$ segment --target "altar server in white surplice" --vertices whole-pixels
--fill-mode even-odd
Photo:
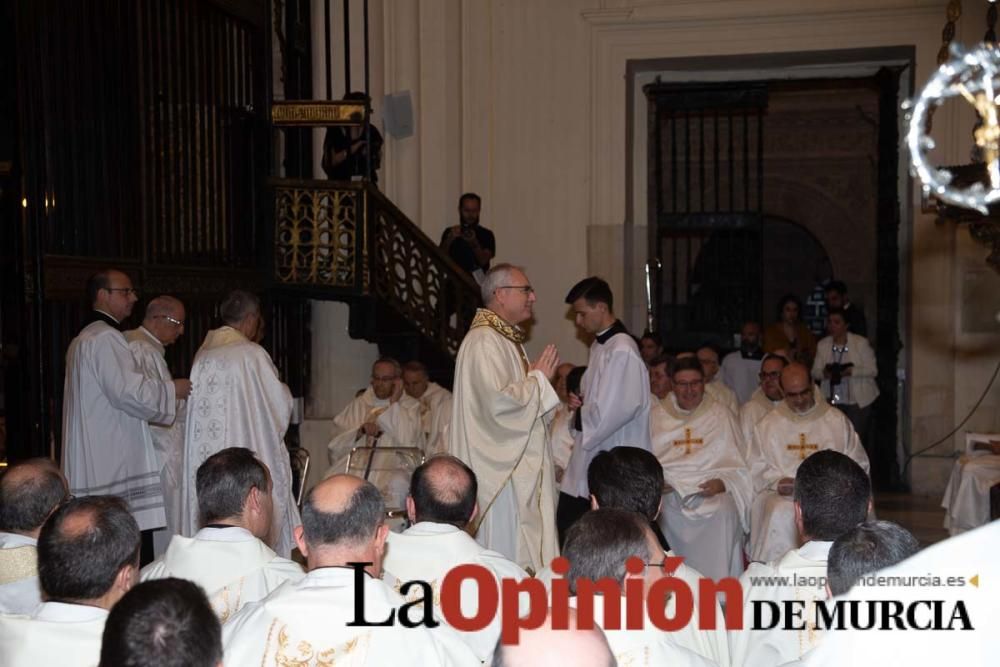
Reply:
[[[223,623],[244,605],[261,599],[286,581],[299,581],[306,575],[297,563],[278,556],[262,540],[268,538],[273,520],[272,485],[269,471],[248,448],[227,448],[209,457],[198,469],[196,481],[201,529],[191,538],[174,536],[164,555],[143,569],[141,575],[142,581],[176,577],[196,582],[207,594],[215,612]]]
[[[107,618],[101,650],[101,666],[157,667],[221,667],[223,658],[221,625],[202,589],[190,581],[175,578],[141,582],[131,589],[112,609]]]
[[[449,434],[449,451],[471,467],[478,477],[480,517],[475,538],[488,549],[499,552],[530,572],[537,572],[557,555],[553,466],[545,418],[560,402],[550,383],[560,359],[554,345],[547,346],[536,362],[530,364],[523,347],[524,333],[518,325],[531,318],[536,295],[522,269],[501,263],[488,272],[480,288],[486,308],[479,309],[461,346],[456,361],[454,409]]]
[[[370,386],[361,394],[352,400],[334,420],[334,436],[328,445],[330,466],[325,476],[345,473],[350,459],[350,473],[368,479],[380,489],[390,506],[398,508],[403,506],[408,487],[408,474],[401,473],[395,464],[396,456],[376,455],[372,460],[367,451],[355,453],[351,458],[352,450],[357,447],[414,447],[424,450],[427,435],[423,431],[422,404],[404,391],[401,365],[394,359],[386,357],[378,360],[373,364]]]
[[[783,404],[759,421],[755,428],[749,456],[756,495],[751,513],[750,554],[753,561],[764,562],[775,560],[797,544],[792,495],[794,478],[799,465],[815,452],[828,449],[845,454],[859,464],[867,473],[869,469],[868,459],[856,433],[844,414],[827,403],[810,379],[808,370],[800,364],[794,363],[782,370],[781,382],[785,398]]]
[[[172,296],[158,296],[147,304],[142,326],[123,332],[140,370],[151,379],[171,382],[173,378],[164,356],[166,347],[174,343],[184,331],[186,316],[184,304]],[[182,507],[181,485],[186,415],[186,401],[179,399],[176,403],[175,418],[171,424],[150,424],[152,440],[160,465],[160,476],[166,514],[166,531],[157,531],[154,537],[157,555],[162,553],[171,536],[180,532],[180,518]]]
[[[858,464],[839,452],[824,450],[809,457],[799,466],[794,482],[794,509],[800,547],[791,549],[774,561],[767,563],[752,563],[740,579],[744,597],[744,629],[729,632],[734,667],[769,667],[800,659],[821,641],[824,630],[815,628],[815,602],[827,599],[826,581],[828,553],[834,540],[864,521],[871,507],[871,489],[867,473]],[[806,627],[801,630],[786,630],[779,626],[768,630],[749,629],[748,619],[753,619],[755,606],[769,610],[770,605],[761,605],[761,601],[768,601],[781,608],[786,601],[804,601],[806,606],[802,614]],[[775,583],[782,578],[789,583],[782,585]]]
[[[71,500],[57,508],[43,527],[38,540],[39,579],[46,600],[30,615],[0,615],[0,664],[4,667],[38,667],[44,665],[64,667],[96,667],[99,661],[103,631],[108,612],[134,584],[137,578],[141,537],[139,527],[123,501],[116,496],[90,496]]]
[[[745,402],[740,408],[739,416],[744,448],[748,448],[753,440],[753,429],[761,419],[782,404],[784,395],[780,383],[781,373],[788,362],[783,357],[768,353],[760,364],[759,386],[753,393],[749,401]],[[749,453],[744,449],[744,456],[749,458]]]
[[[942,504],[946,511],[945,526],[953,536],[978,527],[990,522],[990,494],[992,487],[1000,483],[1000,435],[993,435],[969,433],[967,437],[967,451],[955,462]]]
[[[402,374],[404,390],[408,396],[420,403],[421,430],[424,436],[425,452],[428,456],[447,451],[447,442],[445,438],[446,429],[451,420],[451,416],[453,397],[451,392],[434,382],[430,381],[426,366],[418,361],[411,361],[403,365]]]
[[[565,300],[572,308],[577,326],[588,336],[593,336],[587,368],[583,376],[579,394],[569,393],[569,405],[580,412],[579,429],[574,429],[574,445],[560,488],[557,512],[557,526],[561,537],[572,523],[589,509],[590,493],[587,486],[587,471],[591,461],[599,453],[621,445],[651,450],[648,427],[650,398],[648,372],[635,341],[613,311],[613,295],[608,283],[598,277],[590,277],[579,282],[571,288]]]
[[[194,536],[198,529],[198,502],[196,488],[196,470],[210,455],[229,447],[244,447],[252,450],[269,469],[273,485],[274,520],[269,544],[279,556],[289,557],[294,546],[292,531],[299,523],[298,511],[293,498],[289,455],[283,439],[291,418],[292,396],[287,386],[283,384],[269,355],[257,342],[263,335],[263,321],[257,296],[241,290],[234,290],[221,304],[220,313],[224,326],[209,332],[194,359],[192,370],[193,387],[188,409],[184,460],[182,529],[185,536]]]
[[[398,592],[406,581],[422,580],[432,587],[435,616],[444,622],[440,607],[440,592],[443,579],[450,570],[460,565],[473,564],[487,569],[497,580],[506,579],[518,581],[529,577],[524,570],[508,559],[479,545],[465,530],[477,511],[477,485],[474,473],[463,463],[454,457],[443,455],[429,459],[414,472],[406,505],[408,517],[413,525],[401,533],[389,533],[383,580]],[[501,615],[497,614],[487,627],[479,631],[457,633],[481,661],[489,665],[500,630]],[[472,618],[479,610],[479,588],[473,581],[466,581],[461,588],[461,606],[464,616]],[[526,600],[522,599],[522,614],[527,612]],[[415,596],[422,596],[418,589]]]
[[[320,658],[326,662],[356,666],[412,665],[459,666],[479,665],[479,661],[451,628],[442,624],[432,629],[422,625],[410,628],[399,624],[362,626],[349,625],[356,617],[356,605],[362,606],[365,620],[376,623],[397,614],[406,601],[380,579],[388,529],[385,524],[385,505],[378,490],[370,483],[346,474],[327,478],[310,490],[303,508],[303,522],[295,531],[296,542],[307,562],[308,575],[299,582],[287,582],[263,600],[246,605],[229,620],[222,631],[226,665],[287,665]],[[355,569],[350,563],[366,564]]]
[[[571,564],[566,577],[571,597],[569,601],[571,607],[578,609],[592,606],[595,624],[602,628],[618,664],[639,667],[655,667],[663,665],[682,667],[710,667],[718,664],[683,646],[674,632],[666,632],[654,626],[647,612],[644,616],[642,629],[626,629],[626,599],[609,600],[610,592],[599,593],[578,585],[578,580],[596,581],[611,578],[624,590],[626,578],[643,577],[647,588],[668,574],[664,570],[664,554],[644,515],[617,509],[596,509],[581,516],[567,531],[563,554]],[[648,565],[641,575],[628,574],[625,561],[636,556]],[[622,629],[608,628],[611,623]]]
[[[747,468],[738,441],[741,437],[735,415],[705,392],[701,364],[694,357],[676,359],[672,371],[673,392],[652,411],[650,422],[653,451],[662,465],[665,483],[664,504],[659,523],[671,547],[689,563],[708,577],[714,579],[740,575],[743,569],[742,546],[751,496],[751,485]]]
[[[42,603],[38,577],[37,560],[37,540],[45,520],[66,497],[68,493],[66,481],[56,465],[51,460],[38,458],[20,462],[0,471],[0,614],[30,614]]]
[[[175,420],[177,401],[187,396],[191,384],[185,379],[169,381],[147,377],[139,368],[119,327],[121,321],[129,316],[137,298],[129,276],[117,271],[108,270],[97,273],[88,280],[87,291],[93,308],[89,321],[71,342],[67,351],[63,411],[63,467],[73,495],[111,494],[124,498],[142,530],[161,528],[166,524],[159,463],[154,449],[149,423],[170,424]]]

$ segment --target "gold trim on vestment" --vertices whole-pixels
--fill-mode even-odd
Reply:
[[[523,344],[526,338],[525,333],[520,327],[508,323],[490,309],[478,308],[469,329],[483,326],[487,326],[493,329],[512,342],[519,345]]]

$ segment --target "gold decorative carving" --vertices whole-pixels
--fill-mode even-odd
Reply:
[[[341,287],[350,288],[354,286],[357,245],[359,198],[364,195],[358,190],[314,189],[279,187],[275,191],[276,220],[275,257],[276,278],[283,283]]]
[[[354,102],[323,102],[298,101],[294,102],[276,102],[272,104],[271,117],[273,126],[300,127],[307,127],[341,125],[357,125],[364,121],[365,113],[365,105]]]

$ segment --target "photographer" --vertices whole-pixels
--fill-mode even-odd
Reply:
[[[381,165],[383,138],[377,129],[372,124],[367,137],[361,115],[352,115],[352,120],[359,124],[346,127],[332,127],[328,129],[324,141],[322,167],[330,180],[341,181],[349,181],[366,177],[369,155],[371,155],[371,169],[370,180],[375,185],[378,181],[377,172]],[[363,92],[349,92],[343,100],[367,105],[369,100]],[[368,145],[370,139],[371,151]]]
[[[868,446],[867,430],[870,422],[871,406],[879,393],[875,379],[877,375],[877,365],[873,350],[865,337],[849,332],[847,320],[843,309],[833,308],[828,312],[827,319],[828,336],[819,341],[812,371],[813,378],[820,381],[823,395],[847,416],[867,450]]]
[[[440,245],[458,265],[480,283],[490,267],[490,263],[496,253],[495,238],[492,232],[479,224],[481,205],[481,199],[476,193],[465,193],[459,199],[460,224],[449,227],[443,233]]]

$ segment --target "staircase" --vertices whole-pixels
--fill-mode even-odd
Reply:
[[[350,336],[377,344],[381,353],[405,361],[417,358],[427,364],[433,378],[450,386],[456,353],[480,302],[479,286],[373,185],[365,181],[352,182],[288,179],[271,179],[269,183],[274,202],[275,222],[273,277],[277,288],[311,298],[341,301],[350,304]]]

